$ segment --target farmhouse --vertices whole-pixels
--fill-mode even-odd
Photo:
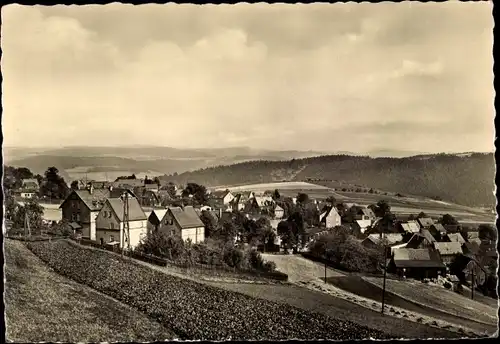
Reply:
[[[400,246],[403,240],[403,235],[396,233],[388,233],[383,235],[381,234],[371,234],[360,243],[365,247],[371,249],[378,249],[385,244],[387,250],[387,254],[391,254],[393,246]]]
[[[321,225],[327,228],[333,228],[341,225],[341,217],[338,212],[336,208],[332,206],[320,215],[320,225]]]
[[[221,201],[223,205],[228,205],[232,202],[235,197],[230,191],[231,190],[226,189],[225,191],[215,191],[209,196],[213,199],[219,200]]]
[[[167,235],[178,236],[184,240],[191,239],[192,243],[199,243],[205,241],[205,226],[192,206],[187,206],[183,208],[179,207],[170,207],[161,221],[159,229],[161,231]]]
[[[431,249],[420,249],[400,248],[395,250],[394,249],[394,254],[390,261],[387,271],[396,273],[401,276],[402,276],[420,279],[427,278],[437,278],[439,274],[444,274],[445,270],[445,267],[441,260],[438,251]]]
[[[419,218],[417,220],[421,228],[428,229],[434,224],[434,221],[430,218]]]
[[[35,197],[38,194],[39,190],[39,185],[37,179],[24,179],[23,178],[21,187],[19,190],[20,197],[26,199],[31,199]]]
[[[125,228],[125,209],[126,203],[124,199],[120,198],[108,198],[105,202],[96,219],[96,240],[102,244],[108,244],[117,245],[121,248],[126,248],[129,244],[132,249],[136,247],[147,235],[147,218],[137,199],[129,194],[127,194],[128,200],[128,221],[130,238],[129,243],[125,242],[124,232]]]
[[[444,264],[450,264],[456,256],[463,253],[462,249],[462,245],[458,242],[434,242],[434,247],[439,253]]]
[[[150,233],[158,230],[161,222],[163,218],[167,212],[168,209],[153,209],[149,216],[148,217],[147,225],[148,233]]]
[[[147,188],[146,186],[135,187],[133,190],[141,206],[145,206],[152,207],[157,206],[160,204],[160,200],[156,192],[152,191],[152,190]]]
[[[93,186],[89,185],[88,189],[84,190],[72,190],[68,196],[59,207],[62,211],[62,218],[68,222],[74,222],[82,226],[82,237],[94,240],[96,239],[96,218],[106,199],[112,197],[118,197],[125,191],[121,189],[98,189],[94,190]],[[134,193],[127,191],[132,197],[135,197]]]

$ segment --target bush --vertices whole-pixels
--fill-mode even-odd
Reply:
[[[97,290],[147,314],[175,332],[181,340],[242,340],[247,339],[264,340],[276,340],[293,338],[302,339],[313,339],[320,338],[337,340],[374,338],[389,339],[387,335],[350,322],[335,320],[325,315],[309,312],[284,304],[263,300],[173,276],[148,268],[105,251],[91,250],[63,241],[52,243],[29,243],[28,248],[58,273]]]

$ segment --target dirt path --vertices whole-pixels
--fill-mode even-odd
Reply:
[[[323,279],[325,276],[325,266],[321,264],[297,255],[282,255],[262,254],[262,258],[266,261],[271,261],[275,263],[278,270],[287,274],[288,274],[288,279],[290,283],[305,282],[309,282],[313,280],[317,280],[319,278]],[[344,276],[344,274],[330,268],[326,268],[326,277],[337,277]]]

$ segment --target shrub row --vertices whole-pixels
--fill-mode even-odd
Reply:
[[[87,285],[144,312],[175,332],[182,340],[221,340],[230,339],[235,340],[252,339],[256,340],[303,339],[340,339],[389,338],[384,333],[352,323],[333,319],[324,315],[308,312],[283,304],[252,298],[248,296],[165,274],[110,254],[104,251],[91,250],[76,246],[64,241],[50,243],[46,242],[28,243],[29,249],[57,272],[80,283]]]

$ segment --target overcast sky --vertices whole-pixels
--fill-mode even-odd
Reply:
[[[257,148],[363,152],[384,148],[429,152],[444,151],[493,151],[494,125],[492,54],[492,4],[488,2],[451,3],[350,3],[303,5],[157,5],[55,6],[51,7],[8,5],[2,8],[3,133],[5,146],[127,145],[136,144],[200,148],[207,147],[248,146]]]

